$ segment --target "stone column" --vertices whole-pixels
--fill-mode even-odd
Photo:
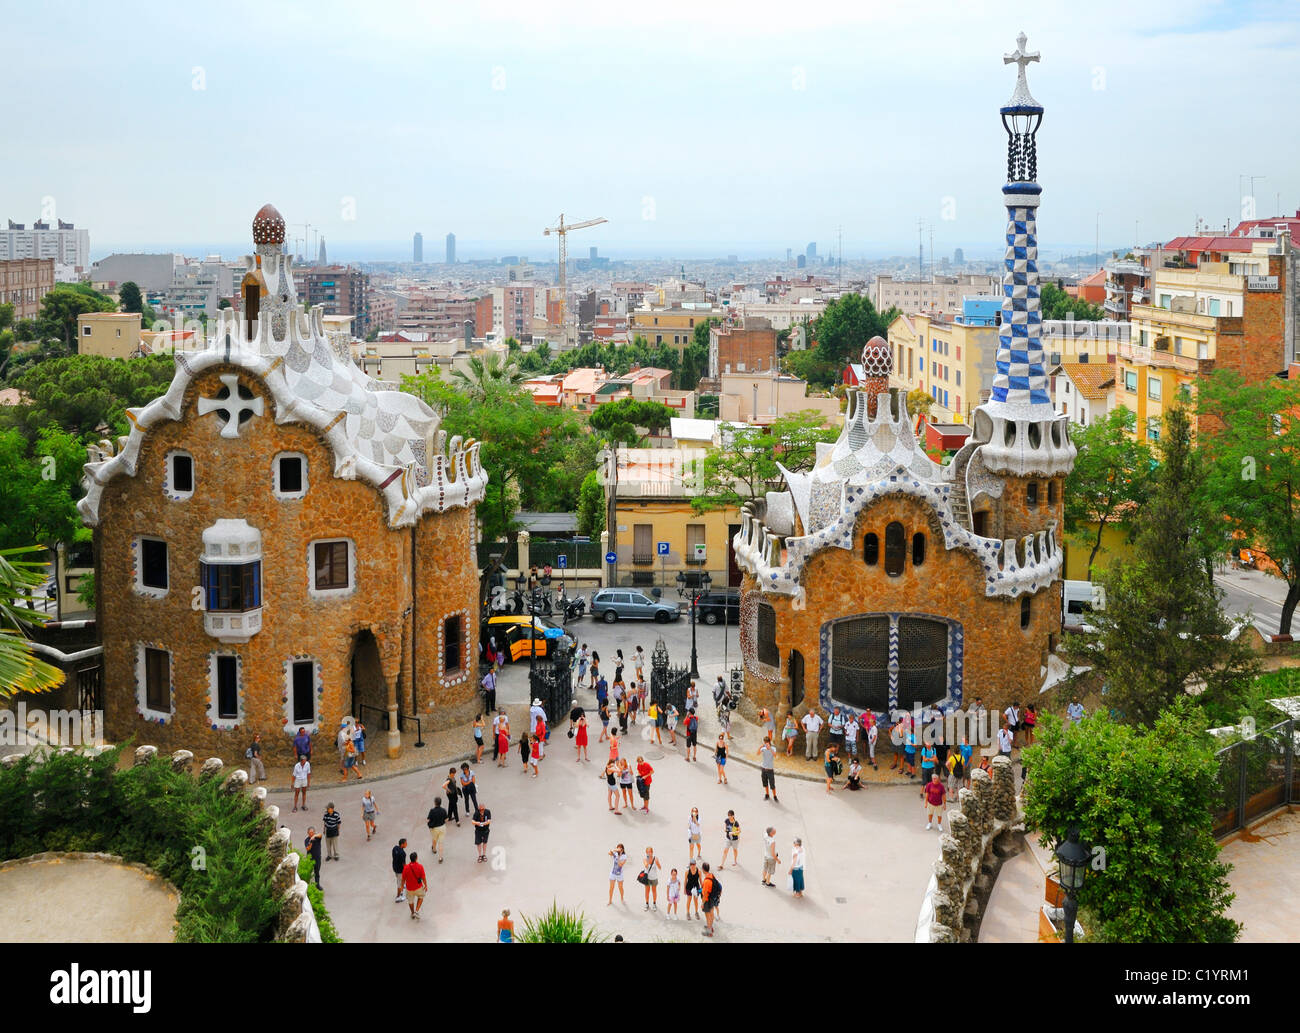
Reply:
[[[601,560],[601,574],[600,583],[601,587],[610,587],[612,583],[611,578],[611,565],[604,561],[604,557],[609,551],[609,530],[603,530],[600,534]]]
[[[524,530],[518,533],[517,544],[517,561],[518,571],[526,576],[530,563],[530,557],[529,552],[531,535],[528,531]]]

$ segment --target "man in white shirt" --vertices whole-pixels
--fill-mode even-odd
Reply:
[[[775,828],[767,827],[763,841],[763,865],[762,884],[770,887],[774,885],[771,880],[779,860],[775,844]]]
[[[1020,723],[1019,702],[1014,702],[1003,711],[1007,726],[1010,731],[1013,744],[1017,733],[1020,727]]]
[[[999,754],[1010,759],[1012,751],[1014,735],[1005,724],[998,732]]]
[[[1076,724],[1080,722],[1084,716],[1084,708],[1075,696],[1067,708],[1067,717],[1070,722]]]
[[[823,725],[823,721],[815,708],[810,708],[801,721],[806,737],[806,759],[811,760],[819,759],[818,742],[819,732]]]

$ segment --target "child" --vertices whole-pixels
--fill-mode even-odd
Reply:
[[[628,699],[624,696],[618,700],[618,718],[621,734],[626,735],[628,731],[629,715]]]
[[[640,705],[638,692],[634,691],[628,700],[628,714],[629,724],[635,725],[638,710]]]
[[[681,887],[677,869],[673,868],[670,874],[670,878],[667,888],[667,903],[666,914],[668,919],[672,920],[678,918],[678,903],[681,891]]]
[[[537,778],[539,774],[539,766],[542,755],[542,743],[539,737],[531,736],[529,764],[531,768],[532,777]]]

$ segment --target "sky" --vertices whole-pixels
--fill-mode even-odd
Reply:
[[[126,249],[246,252],[255,210],[272,201],[298,236],[325,236],[331,259],[408,259],[413,232],[423,232],[426,261],[441,258],[444,234],[455,231],[460,259],[515,253],[554,260],[556,238],[541,235],[557,218],[610,220],[570,237],[570,254],[650,257],[777,256],[816,240],[820,255],[834,254],[841,232],[845,259],[916,253],[918,219],[936,254],[1000,255],[1006,143],[997,110],[1012,94],[1016,66],[1002,63],[1021,30],[1042,60],[1028,68],[1030,90],[1047,111],[1038,136],[1041,246],[1045,252],[1091,251],[1098,228],[1103,249],[1192,233],[1198,216],[1219,227],[1249,214],[1251,175],[1259,215],[1300,210],[1300,139],[1291,120],[1300,100],[1300,5],[1287,2],[1065,2],[789,3],[665,0],[649,5],[499,0],[489,5],[406,1],[45,4],[0,0],[7,41],[0,69],[0,118],[7,144],[0,165],[0,217],[26,223],[48,214],[89,229],[94,256]]]

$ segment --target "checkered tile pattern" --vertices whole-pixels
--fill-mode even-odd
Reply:
[[[1002,322],[991,401],[1015,404],[1051,404],[1041,338],[1041,310],[1037,259],[1036,206],[1008,206],[1005,267],[1003,286]]]

